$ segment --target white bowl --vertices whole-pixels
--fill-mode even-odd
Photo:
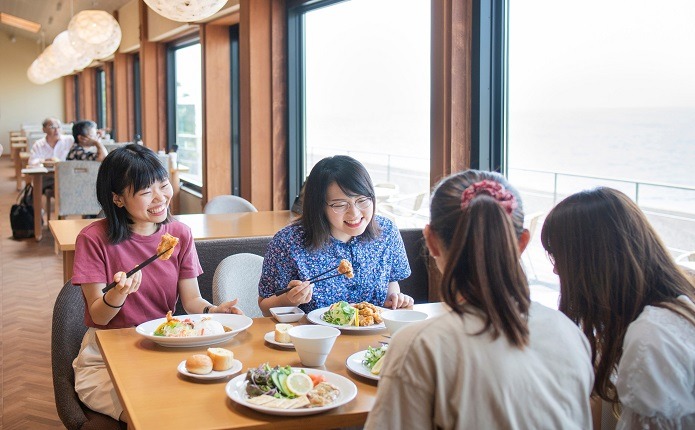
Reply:
[[[297,322],[305,315],[304,311],[298,307],[288,306],[290,307],[276,307],[270,308],[270,312],[272,315],[278,322],[283,323]]]
[[[311,367],[323,366],[327,357],[331,350],[337,337],[341,332],[337,328],[317,325],[303,325],[293,327],[287,331],[303,365]]]
[[[389,310],[381,313],[381,317],[391,335],[395,334],[399,329],[411,323],[424,320],[428,318],[428,314],[423,312],[406,309],[397,309],[395,310]]]

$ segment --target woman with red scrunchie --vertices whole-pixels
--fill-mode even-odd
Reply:
[[[369,415],[365,429],[395,428],[440,429],[515,429],[544,428],[585,429],[592,426],[589,400],[593,381],[593,371],[587,339],[575,324],[561,313],[531,302],[527,279],[520,263],[520,255],[529,241],[529,232],[523,228],[523,206],[518,193],[500,174],[470,170],[445,178],[435,187],[430,206],[430,224],[425,227],[424,234],[429,251],[443,275],[441,283],[441,297],[450,310],[440,316],[406,326],[393,336],[381,371],[376,403]]]

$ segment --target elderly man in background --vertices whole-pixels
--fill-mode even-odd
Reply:
[[[46,136],[36,141],[32,146],[29,159],[29,165],[37,165],[41,163],[45,160],[62,161],[66,160],[68,153],[73,145],[74,141],[73,137],[68,135],[61,135],[61,122],[55,118],[46,118],[42,124]]]

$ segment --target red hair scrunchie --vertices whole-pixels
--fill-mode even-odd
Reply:
[[[491,180],[482,180],[482,181],[472,184],[463,191],[461,198],[461,209],[465,210],[473,199],[480,194],[487,194],[494,198],[505,210],[510,216],[518,205],[515,197],[511,192],[507,191],[505,187],[499,183]]]

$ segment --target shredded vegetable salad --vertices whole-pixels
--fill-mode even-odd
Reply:
[[[388,349],[388,345],[383,345],[382,347],[376,348],[369,346],[366,353],[364,357],[363,364],[371,370],[375,365],[386,353]]]
[[[323,314],[323,320],[329,323],[337,325],[353,325],[358,310],[345,301],[340,301],[331,305],[328,311]]]

